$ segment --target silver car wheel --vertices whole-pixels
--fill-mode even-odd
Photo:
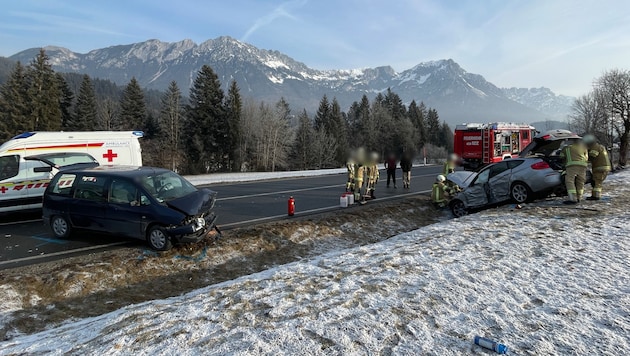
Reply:
[[[518,203],[523,203],[527,201],[529,197],[529,189],[523,184],[519,183],[515,183],[512,188],[511,190],[512,194],[512,198]]]
[[[160,251],[169,250],[172,246],[170,238],[161,227],[157,226],[153,226],[149,231],[147,240],[151,248],[155,249]]]
[[[59,238],[63,238],[68,236],[70,228],[66,219],[60,216],[57,216],[53,218],[51,225],[52,230],[55,237]]]
[[[451,204],[451,210],[454,216],[457,217],[461,217],[467,215],[468,212],[463,202],[458,200]]]

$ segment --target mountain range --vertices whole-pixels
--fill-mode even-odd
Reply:
[[[467,72],[451,58],[421,63],[412,68],[398,72],[389,66],[349,70],[316,70],[277,51],[260,49],[229,37],[221,37],[197,44],[190,40],[170,43],[154,40],[93,50],[85,54],[77,53],[65,48],[48,46],[44,48],[54,69],[61,72],[85,73],[93,77],[110,80],[120,85],[126,85],[133,76],[146,88],[164,90],[171,81],[176,81],[185,95],[203,64],[210,64],[225,87],[235,79],[243,96],[272,103],[284,96],[295,112],[304,108],[314,113],[323,95],[337,98],[343,110],[347,110],[353,101],[359,101],[364,93],[371,99],[379,93],[391,88],[407,105],[412,99],[437,109],[441,119],[452,125],[465,122],[516,121],[529,123],[537,121],[554,120],[565,121],[574,98],[558,95],[546,88],[499,88],[480,75]],[[28,63],[38,54],[39,48],[32,48],[13,55],[9,59]]]

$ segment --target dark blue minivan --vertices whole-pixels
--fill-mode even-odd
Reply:
[[[212,211],[216,198],[216,192],[208,189],[199,189],[177,174],[167,169],[148,167],[101,166],[88,168],[65,170],[56,174],[45,191],[43,201],[43,222],[50,227],[56,238],[66,238],[76,229],[102,232],[146,240],[150,247],[156,250],[169,250],[174,243],[196,242],[204,239],[215,228],[216,215]]]

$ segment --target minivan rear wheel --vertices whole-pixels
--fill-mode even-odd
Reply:
[[[69,237],[72,231],[71,226],[66,218],[62,216],[57,215],[51,219],[50,226],[54,236],[59,239],[61,239]]]
[[[172,248],[172,243],[171,239],[166,232],[163,227],[159,226],[152,226],[147,233],[147,241],[149,245],[152,249],[160,251],[164,251],[168,250]]]

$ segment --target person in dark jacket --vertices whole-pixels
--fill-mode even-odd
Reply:
[[[397,188],[395,175],[397,162],[396,157],[393,153],[391,153],[385,162],[385,167],[387,171],[387,186],[389,189],[390,183],[390,177],[393,182],[394,188]]]
[[[407,154],[409,153],[404,153],[400,161],[400,165],[402,172],[403,188],[405,189],[409,189],[410,187],[411,170],[412,166],[412,160],[411,155]]]

